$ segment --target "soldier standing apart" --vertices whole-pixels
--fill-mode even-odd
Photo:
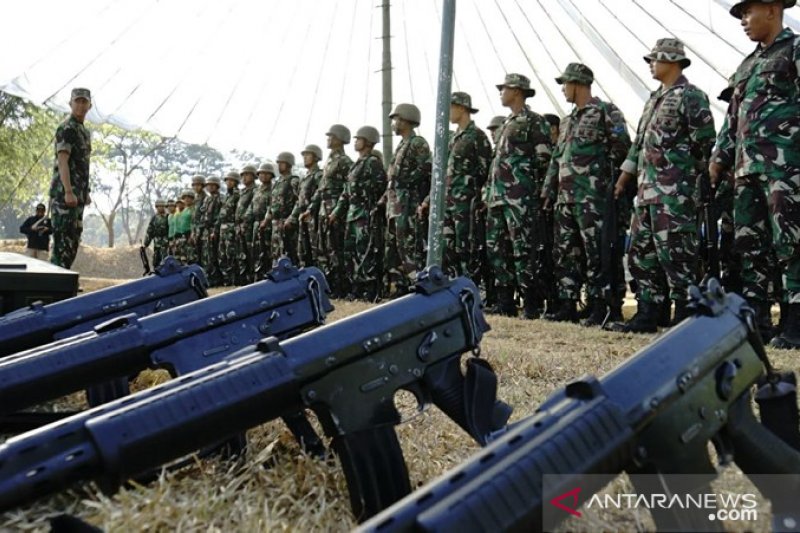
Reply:
[[[175,255],[174,247],[175,225],[176,205],[176,200],[171,198],[167,202],[166,211],[167,209],[168,231],[167,251],[168,255]]]
[[[219,268],[218,254],[219,246],[219,219],[223,198],[220,194],[220,177],[212,176],[206,179],[207,198],[204,202],[202,221],[202,239],[203,263],[210,286],[218,286],[222,284],[221,274]]]
[[[635,138],[615,188],[615,195],[621,196],[627,183],[638,175],[636,214],[631,230],[631,246],[628,257],[629,270],[637,283],[638,311],[627,324],[619,324],[614,329],[629,332],[656,332],[659,319],[659,308],[668,297],[675,301],[675,324],[688,316],[688,288],[694,281],[697,270],[697,215],[695,196],[698,175],[707,168],[715,133],[707,95],[687,80],[682,71],[692,62],[686,57],[683,42],[672,37],[658,40],[650,54],[643,58],[649,63],[653,78],[661,82],[661,87],[652,94],[644,109]]]
[[[92,106],[90,90],[84,88],[76,88],[71,91],[70,105],[71,115],[57,127],[55,138],[55,164],[49,194],[51,207],[50,212],[53,229],[53,249],[50,260],[53,264],[69,269],[74,262],[78,249],[83,228],[83,217],[84,207],[91,204],[89,177],[89,170],[91,150],[90,134],[84,125],[85,118]]]
[[[322,176],[322,171],[318,165],[322,158],[322,149],[318,146],[310,143],[301,153],[307,173],[299,182],[299,197],[286,224],[291,228],[296,226],[299,220],[298,239],[298,256],[303,266],[311,266],[315,264],[314,250],[312,244],[312,236],[317,223],[316,218],[313,214],[309,218],[299,221],[301,214],[308,210],[313,196],[319,186]]]
[[[206,178],[202,175],[196,175],[192,177],[192,188],[195,193],[194,210],[191,223],[191,227],[190,244],[194,247],[193,254],[196,263],[205,268],[205,263],[203,262],[202,239],[202,220],[204,216],[204,203],[207,196],[205,189]]]
[[[226,174],[225,179],[227,190],[226,196],[219,212],[217,231],[219,240],[218,255],[219,267],[223,286],[235,286],[237,279],[236,230],[235,225],[235,214],[239,199],[239,192],[238,187],[240,180],[240,174],[235,171],[231,171]]]
[[[156,212],[150,220],[147,228],[143,245],[146,249],[153,242],[153,259],[152,263],[154,267],[159,266],[167,254],[168,238],[168,223],[166,211],[166,202],[162,199],[158,199],[155,203]]]
[[[538,318],[542,304],[532,272],[531,249],[533,230],[539,205],[541,191],[551,154],[550,132],[548,123],[526,105],[525,99],[536,95],[527,77],[514,73],[506,75],[504,83],[497,85],[503,105],[512,111],[498,131],[498,138],[487,184],[484,191],[484,208],[488,208],[487,225],[487,242],[488,258],[495,276],[497,304],[492,312],[516,317],[517,311],[514,296],[515,284],[524,298],[524,317],[530,319]]]
[[[330,285],[333,297],[345,297],[349,291],[345,281],[343,248],[344,232],[342,225],[329,226],[328,218],[344,188],[348,173],[353,164],[352,160],[344,153],[344,145],[349,144],[351,135],[348,128],[340,124],[333,124],[327,133],[327,145],[330,150],[319,185],[310,202],[310,208],[303,213],[302,220],[307,221],[317,217],[316,234],[311,237],[315,250],[315,259],[319,268],[323,271]]]
[[[295,266],[299,263],[297,255],[297,236],[296,229],[286,225],[286,221],[291,214],[297,201],[299,188],[299,178],[291,173],[295,161],[293,153],[281,152],[276,159],[278,166],[279,175],[272,182],[270,205],[267,217],[271,225],[271,248],[274,261],[282,256],[287,256]]]
[[[258,168],[257,175],[260,183],[254,194],[250,207],[251,215],[247,217],[253,220],[252,230],[253,238],[254,280],[259,281],[264,280],[272,268],[271,247],[271,227],[265,219],[269,209],[272,181],[277,172],[272,163],[263,163]]]
[[[26,235],[27,239],[27,244],[25,252],[25,256],[44,260],[48,259],[48,254],[50,237],[52,230],[51,220],[46,215],[46,206],[40,202],[36,207],[35,215],[27,218],[20,227],[20,233]]]
[[[253,165],[245,165],[242,169],[240,174],[244,187],[241,191],[234,218],[237,245],[236,246],[237,261],[235,277],[238,285],[246,285],[253,282],[252,231],[252,220],[247,216],[256,188],[255,184],[257,168]]]
[[[422,234],[425,224],[417,216],[417,209],[430,190],[431,172],[431,152],[427,141],[413,130],[420,124],[421,116],[419,109],[414,104],[402,103],[397,105],[391,115],[393,132],[402,138],[393,156],[387,171],[387,187],[378,204],[385,204],[387,218],[384,261],[389,282],[394,283],[394,291],[389,297],[397,297],[407,294],[410,285],[415,280],[417,269],[424,267],[424,258],[420,257]]]
[[[377,278],[379,254],[383,255],[383,250],[370,250],[370,233],[378,224],[371,218],[371,214],[386,186],[386,174],[381,160],[374,153],[374,147],[379,142],[380,134],[376,128],[369,126],[362,126],[355,135],[355,148],[360,156],[350,170],[344,189],[333,211],[328,218],[328,224],[334,226],[346,223],[344,234],[344,256],[345,274],[350,290],[349,299],[362,299],[373,302],[377,297],[381,280]]]
[[[758,44],[755,50],[743,60],[734,77],[734,92],[709,168],[712,183],[718,181],[726,170],[732,170],[735,183],[734,218],[736,245],[742,255],[742,279],[744,295],[756,311],[759,329],[768,336],[771,323],[768,288],[771,276],[770,255],[776,255],[783,283],[783,299],[788,305],[788,316],[783,317],[783,331],[771,341],[774,347],[784,349],[800,349],[800,37],[783,26],[783,10],[795,5],[795,0],[749,0],[736,3],[731,9],[730,14],[739,19],[747,36]]]
[[[574,105],[572,112],[562,121],[561,134],[549,167],[543,196],[546,210],[555,203],[554,253],[555,275],[558,286],[559,310],[549,318],[558,321],[577,321],[577,303],[580,297],[581,285],[585,282],[590,311],[584,325],[601,325],[608,311],[602,293],[604,283],[600,247],[604,213],[607,208],[608,190],[615,185],[612,174],[625,159],[631,144],[622,112],[612,103],[607,103],[592,95],[593,71],[584,64],[570,63],[556,82],[561,85],[566,101]],[[621,299],[612,305],[616,320],[621,320]],[[624,277],[617,286],[618,294],[625,295]]]

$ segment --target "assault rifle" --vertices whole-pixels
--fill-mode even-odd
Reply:
[[[88,331],[98,324],[126,313],[145,316],[206,297],[208,284],[203,270],[198,266],[182,266],[170,256],[157,268],[154,275],[47,305],[37,302],[25,308],[0,316],[0,356],[4,356]]]
[[[333,309],[327,297],[327,283],[321,272],[314,268],[298,270],[285,257],[275,265],[267,280],[172,309],[151,317],[139,318],[133,314],[127,314],[98,325],[92,331],[0,359],[0,416],[117,378],[113,386],[95,388],[89,403],[95,405],[127,395],[129,378],[148,368],[165,368],[174,376],[180,376],[215,363],[243,348],[254,345],[267,335],[285,338],[324,323],[326,314]],[[22,413],[0,420],[6,427],[13,427],[15,421],[35,419],[35,415]]]
[[[470,277],[475,281],[476,285],[485,287],[487,304],[495,304],[493,272],[489,263],[486,239],[487,209],[478,209],[482,202],[480,197],[475,197],[471,200],[470,213],[469,241],[470,245],[469,272]]]
[[[147,253],[147,250],[145,246],[140,246],[139,251],[139,256],[142,263],[143,271],[142,277],[146,276],[152,273],[152,271]]]
[[[550,304],[556,303],[557,295],[556,282],[554,271],[553,254],[554,238],[553,234],[554,222],[553,209],[538,208],[533,230],[536,245],[532,251],[532,259],[533,281],[537,298],[540,298],[545,306],[545,312]]]
[[[273,338],[262,341],[254,350],[147,390],[16,437],[0,446],[0,509],[4,510],[82,480],[96,479],[104,490],[113,491],[123,480],[282,415],[308,407],[315,411],[343,466],[355,515],[360,518],[373,514],[410,492],[408,474],[394,427],[401,419],[392,399],[399,388],[411,391],[422,405],[433,402],[481,444],[487,442],[491,433],[504,427],[511,408],[496,399],[496,377],[487,362],[475,356],[467,359],[466,376],[461,371],[462,354],[471,351],[477,356],[482,335],[486,330],[477,288],[466,278],[447,279],[437,266],[421,271],[414,293],[280,343]],[[182,354],[188,358],[198,356],[194,348]]]
[[[716,189],[712,187],[708,173],[703,173],[699,179],[701,208],[700,213],[701,224],[700,249],[704,270],[702,278],[704,280],[712,277],[718,279],[720,278],[720,265],[718,243],[718,228],[717,223],[718,219],[714,200]]]
[[[619,211],[619,202],[624,200],[615,198],[613,181],[608,187],[605,210],[603,217],[603,225],[600,238],[601,247],[600,251],[601,269],[604,283],[602,291],[602,295],[607,305],[607,313],[600,328],[605,328],[611,318],[615,306],[620,306],[625,294],[620,294],[619,288],[620,282],[620,272],[618,267],[624,245],[620,238],[618,225]]]
[[[796,504],[800,487],[800,454],[786,442],[798,442],[796,387],[773,371],[754,324],[753,312],[737,294],[725,295],[713,278],[705,295],[695,287],[691,288],[695,315],[675,327],[601,379],[586,377],[570,384],[547,400],[532,416],[512,426],[510,430],[472,458],[364,524],[362,531],[547,531],[568,515],[551,502],[571,490],[579,504],[575,487],[580,487],[581,496],[590,496],[603,486],[584,474],[650,473],[662,481],[670,474],[701,474],[711,480],[716,472],[708,456],[707,443],[712,439],[722,459],[733,459],[773,503],[773,513],[788,525],[800,523]],[[679,509],[674,515],[668,511],[653,514],[658,529],[690,531],[710,530],[708,514]],[[761,407],[762,424],[755,419],[750,406],[750,387],[767,378],[757,396]],[[788,492],[759,480],[756,474],[787,474]],[[556,475],[556,483],[542,485],[547,474]],[[662,485],[657,492],[674,492]],[[642,493],[654,487],[635,487]],[[791,412],[792,416],[775,416]]]

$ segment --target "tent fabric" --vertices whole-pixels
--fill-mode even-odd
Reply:
[[[270,156],[284,150],[297,152],[308,143],[324,144],[324,135],[331,123],[345,123],[353,131],[365,124],[381,127],[381,9],[374,0],[233,0],[225,2],[210,0],[85,0],[79,4],[42,0],[27,0],[6,8],[4,32],[0,33],[0,89],[42,105],[66,112],[71,87],[84,86],[93,90],[92,122],[108,122],[127,129],[140,128],[185,141]],[[676,36],[684,41],[693,64],[687,71],[688,79],[709,93],[718,127],[725,107],[715,99],[742,58],[755,48],[729,13],[732,0],[458,0],[452,89],[469,92],[481,113],[474,118],[484,128],[493,115],[505,115],[495,87],[508,71],[529,75],[538,94],[528,102],[537,112],[564,115],[570,111],[554,79],[570,61],[584,62],[595,71],[595,94],[619,105],[634,130],[646,98],[657,86],[642,58],[659,37]],[[414,102],[422,111],[421,133],[431,140],[434,124],[442,0],[392,0],[392,52],[393,102]],[[786,25],[800,31],[800,7],[786,11]]]

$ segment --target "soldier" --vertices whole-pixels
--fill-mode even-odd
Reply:
[[[706,168],[715,136],[714,126],[707,95],[687,80],[682,71],[692,62],[686,57],[683,44],[678,38],[659,39],[650,54],[644,57],[654,78],[661,82],[661,87],[652,94],[644,109],[635,138],[615,188],[615,195],[621,196],[626,185],[637,175],[638,188],[634,222],[631,229],[631,245],[628,257],[629,269],[637,285],[638,311],[627,324],[619,324],[614,329],[629,332],[656,332],[659,320],[659,308],[668,297],[675,301],[675,324],[687,317],[688,289],[697,271],[697,217],[695,193],[699,172]]]
[[[322,176],[322,171],[318,165],[322,158],[322,149],[318,146],[310,143],[301,153],[307,173],[300,181],[298,200],[286,224],[291,228],[299,223],[298,240],[298,256],[303,266],[310,266],[315,265],[315,260],[312,239],[317,223],[316,217],[313,213],[310,217],[299,221],[300,215],[309,208],[313,196],[319,186]]]
[[[351,135],[348,128],[340,124],[333,124],[327,133],[327,145],[330,151],[319,185],[310,202],[310,207],[302,214],[302,219],[308,221],[317,215],[317,225],[315,233],[312,237],[315,253],[315,259],[320,269],[325,273],[334,297],[345,297],[349,292],[344,273],[344,229],[342,225],[328,226],[328,218],[344,188],[348,173],[353,164],[352,160],[344,153],[344,145],[349,144]]]
[[[487,127],[487,130],[490,131],[492,142],[495,147],[496,147],[498,139],[500,126],[502,126],[505,120],[505,116],[494,116]]]
[[[250,207],[251,214],[247,217],[254,221],[252,228],[254,245],[253,252],[255,281],[265,280],[267,275],[271,270],[272,265],[271,242],[271,225],[265,220],[270,206],[271,186],[272,180],[277,173],[273,163],[262,163],[259,167],[257,173],[260,184],[253,197]]]
[[[736,71],[732,99],[716,144],[709,170],[712,182],[717,182],[726,170],[732,172],[735,184],[734,219],[736,246],[742,255],[742,273],[743,293],[757,314],[756,322],[763,335],[769,336],[771,323],[769,293],[771,275],[770,256],[777,257],[779,270],[783,280],[783,301],[788,304],[787,317],[783,317],[783,331],[771,341],[774,347],[784,349],[800,349],[800,181],[800,38],[788,28],[783,27],[783,9],[795,6],[795,0],[747,0],[736,3],[730,10],[731,15],[739,19],[748,37],[758,44],[753,53],[746,57]]]
[[[207,197],[204,203],[202,222],[202,241],[203,263],[210,286],[218,286],[222,284],[222,277],[219,268],[219,216],[224,198],[220,194],[220,177],[212,176],[207,178],[206,183]]]
[[[294,163],[294,155],[288,152],[281,152],[276,159],[278,166],[278,174],[272,182],[269,211],[266,218],[271,225],[271,249],[274,259],[284,256],[288,256],[293,264],[298,265],[297,251],[296,230],[290,226],[286,226],[285,222],[291,214],[297,201],[299,188],[299,178],[291,173]]]
[[[534,279],[530,254],[540,196],[551,153],[549,126],[542,116],[530,110],[525,100],[535,95],[528,78],[520,74],[507,74],[503,83],[497,85],[503,105],[512,111],[498,131],[498,139],[488,181],[484,191],[484,202],[481,207],[488,208],[487,223],[487,240],[488,258],[495,275],[497,304],[492,311],[509,316],[516,316],[517,312],[514,296],[515,284],[519,289],[524,301],[524,317],[530,319],[537,318],[541,313],[543,299]]]
[[[194,246],[190,243],[191,229],[191,224],[194,214],[194,204],[195,194],[193,190],[189,189],[185,189],[181,194],[181,199],[185,205],[178,215],[176,215],[175,226],[175,241],[174,245],[176,258],[183,264],[191,264],[196,263],[195,250]]]
[[[574,104],[572,111],[563,121],[560,130],[561,136],[555,149],[548,171],[543,199],[546,210],[555,203],[554,254],[555,276],[559,287],[558,296],[561,303],[559,310],[546,318],[558,321],[576,321],[581,286],[585,281],[590,313],[583,325],[601,325],[606,317],[607,311],[602,292],[604,284],[600,248],[603,219],[607,206],[607,191],[615,185],[612,173],[624,160],[631,144],[622,112],[612,103],[607,103],[592,95],[593,71],[584,64],[570,63],[556,81],[560,86],[567,102]],[[616,321],[621,320],[622,297],[612,304],[612,318]],[[620,276],[617,290],[621,297],[625,294],[624,277]]]
[[[235,171],[229,171],[224,178],[227,189],[227,193],[219,212],[216,233],[219,239],[218,252],[219,268],[223,286],[235,286],[237,279],[237,267],[235,214],[239,199],[239,192],[238,187],[240,180],[240,174]]]
[[[419,244],[428,236],[424,233],[427,223],[417,217],[417,209],[430,190],[431,170],[431,153],[427,141],[413,130],[420,124],[421,116],[419,109],[414,104],[402,103],[397,105],[391,115],[393,132],[402,137],[390,163],[387,174],[387,188],[378,203],[385,206],[387,218],[384,261],[390,283],[395,283],[393,297],[401,296],[407,293],[416,276],[416,271],[424,266],[423,247]]]
[[[175,237],[175,224],[177,212],[177,203],[176,199],[170,198],[167,202],[168,235],[168,255],[175,255],[174,243]]]
[[[206,179],[204,175],[193,175],[191,183],[195,193],[194,210],[191,225],[191,233],[189,241],[194,248],[193,255],[197,263],[205,268],[203,261],[202,240],[202,221],[204,214],[204,202],[207,195],[205,191],[205,187]]]
[[[168,223],[166,211],[166,202],[162,199],[157,199],[155,203],[156,212],[150,220],[147,228],[143,245],[146,249],[153,242],[153,259],[152,263],[154,267],[159,266],[167,254],[168,238]]]
[[[53,249],[50,260],[53,264],[70,269],[76,257],[83,229],[83,214],[85,206],[91,204],[89,179],[90,175],[89,169],[91,150],[91,137],[83,122],[92,106],[90,90],[83,88],[74,88],[71,93],[70,104],[71,115],[57,127],[55,138],[55,159],[49,194],[51,207],[50,212],[53,230]]]
[[[551,142],[555,146],[558,142],[560,134],[560,129],[561,119],[557,115],[553,114],[544,114],[543,116],[549,125]]]
[[[374,146],[380,141],[379,131],[372,126],[362,126],[355,135],[355,149],[359,153],[359,157],[348,174],[344,189],[333,211],[328,218],[328,225],[335,226],[346,223],[344,235],[344,257],[345,273],[350,289],[349,300],[358,298],[373,302],[377,298],[381,281],[378,277],[378,256],[383,254],[382,247],[375,250],[374,226],[382,226],[371,217],[377,216],[373,212],[379,198],[385,189],[386,177],[382,162],[375,154]]]
[[[485,185],[492,156],[492,149],[486,134],[475,125],[471,115],[479,111],[471,105],[471,96],[464,92],[455,92],[451,95],[450,122],[459,125],[449,143],[447,172],[446,177],[446,204],[443,222],[444,252],[442,268],[452,276],[472,275],[470,253],[472,248],[470,238],[475,199],[480,200],[480,192]],[[428,198],[422,204],[422,214],[428,215]]]
[[[253,165],[245,165],[242,169],[240,175],[244,187],[241,191],[237,205],[234,219],[236,238],[236,252],[238,260],[235,275],[238,285],[244,285],[254,282],[254,268],[252,252],[253,244],[252,220],[247,215],[256,189],[255,184],[257,168]]]

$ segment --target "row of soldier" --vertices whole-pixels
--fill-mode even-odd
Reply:
[[[729,289],[741,291],[755,309],[762,335],[772,336],[769,309],[775,299],[786,303],[787,322],[776,346],[800,347],[799,279],[795,280],[800,226],[796,216],[775,215],[782,208],[791,215],[797,193],[797,125],[782,133],[781,126],[798,121],[796,87],[753,72],[765,49],[776,56],[798,54],[798,39],[780,26],[780,17],[775,33],[754,38],[762,44],[732,79],[727,96],[731,101],[725,123],[717,137],[707,95],[682,73],[691,63],[679,39],[660,39],[645,59],[660,87],[647,102],[632,141],[619,108],[592,95],[593,73],[585,64],[571,63],[556,80],[573,109],[561,122],[556,142],[551,137],[551,124],[525,104],[535,93],[525,75],[509,73],[498,88],[502,105],[510,110],[493,131],[494,148],[472,118],[476,112],[467,93],[452,93],[450,121],[458,126],[450,139],[446,184],[443,267],[453,275],[470,275],[485,286],[492,312],[516,316],[521,299],[523,317],[577,322],[582,295],[586,295],[584,325],[612,322],[611,329],[627,332],[651,332],[687,317],[689,285],[699,282],[710,267],[699,252],[702,237],[698,215],[700,205],[714,201],[710,223],[723,220],[723,280]],[[327,273],[335,295],[372,298],[405,294],[416,271],[424,265],[431,158],[428,142],[416,133],[421,114],[413,104],[399,104],[391,115],[393,131],[402,138],[386,171],[373,149],[380,139],[377,130],[365,125],[355,136],[358,160],[354,165],[342,148],[351,139],[347,128],[336,124],[327,132],[330,155],[320,171],[321,152],[312,144],[303,153],[307,173],[302,182],[291,174],[292,154],[281,153],[278,172],[270,177],[269,166],[242,168],[245,191],[237,192],[238,174],[226,176],[229,193],[216,218],[204,199],[197,233],[189,239],[201,249],[218,250],[219,273],[209,252],[201,260],[215,283],[238,284],[261,278],[267,265],[258,260],[284,254],[303,264],[316,264]],[[766,151],[769,161],[785,161],[780,170],[763,157],[741,155],[740,137],[750,131],[740,121],[739,107],[782,91],[780,121],[774,118],[760,124],[759,142],[778,146]],[[621,253],[609,254],[608,249],[622,249],[628,226],[632,237],[627,260],[639,308],[632,319],[623,324],[621,308],[626,289]],[[759,16],[780,15],[787,2],[747,0],[731,11],[749,24]],[[739,183],[748,160],[759,162],[776,176]],[[263,206],[252,208],[256,173],[269,192]],[[711,197],[700,198],[704,178],[716,187]],[[783,62],[790,80],[798,80],[792,62]],[[765,196],[761,182],[781,185]],[[258,241],[272,243],[268,251],[258,245]],[[773,246],[769,226],[778,238]],[[760,84],[770,85],[762,95]]]

